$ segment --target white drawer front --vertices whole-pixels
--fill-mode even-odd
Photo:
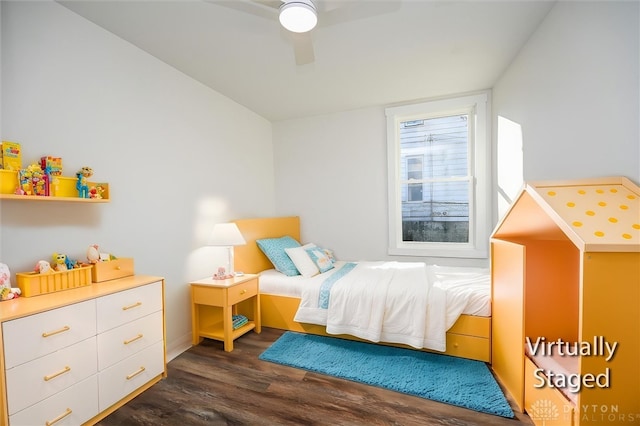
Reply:
[[[97,299],[97,332],[100,333],[137,319],[162,309],[162,286],[161,281],[151,284],[116,293]]]
[[[108,331],[97,336],[98,354],[98,369],[102,370],[155,343],[163,340],[162,314],[162,310]]]
[[[28,408],[10,416],[10,426],[29,426],[51,424],[54,420],[59,419],[57,422],[53,423],[57,426],[76,426],[84,423],[98,414],[98,379],[96,374],[87,379],[56,394]]]
[[[32,361],[15,367],[6,371],[6,377],[8,409],[10,415],[61,391],[97,373],[96,346],[96,338],[95,336],[74,345]]]
[[[159,342],[139,352],[99,373],[99,408],[102,412],[127,395],[143,385],[164,371],[164,347],[163,342]]]
[[[96,334],[96,307],[94,299],[3,323],[3,337],[5,357],[5,368],[11,368],[81,341]]]

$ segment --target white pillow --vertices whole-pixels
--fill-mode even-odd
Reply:
[[[317,275],[320,271],[308,254],[306,249],[317,247],[312,242],[299,247],[291,248],[286,248],[285,251],[302,276],[308,278]]]

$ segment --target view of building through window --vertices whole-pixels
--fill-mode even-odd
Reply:
[[[402,241],[469,243],[469,200],[472,181],[469,162],[469,115],[465,114],[452,115],[418,120],[404,121],[400,123],[400,181],[402,225]]]

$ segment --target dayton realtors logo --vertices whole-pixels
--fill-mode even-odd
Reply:
[[[546,421],[554,421],[559,419],[560,414],[556,405],[552,401],[548,400],[537,400],[531,405],[529,414],[532,419],[538,421],[542,421],[542,425],[545,426]]]

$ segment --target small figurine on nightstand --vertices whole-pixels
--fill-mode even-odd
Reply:
[[[214,280],[225,280],[231,278],[233,278],[233,275],[229,274],[226,274],[226,271],[224,267],[219,267],[217,273],[214,274],[213,277]]]
[[[93,175],[93,171],[92,168],[85,166],[80,169],[76,174],[77,180],[76,184],[76,188],[78,191],[78,197],[83,198],[90,198],[88,184],[87,179]]]

